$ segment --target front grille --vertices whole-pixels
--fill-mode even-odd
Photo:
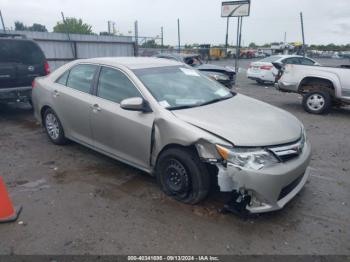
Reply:
[[[272,152],[273,152],[276,157],[282,162],[286,162],[295,158],[299,156],[302,152],[304,147],[305,141],[305,139],[303,135],[299,140],[293,143],[288,144],[274,147],[267,148]]]
[[[289,194],[300,182],[302,179],[304,175],[305,174],[303,174],[282,189],[278,198],[278,200],[282,199],[283,198]]]

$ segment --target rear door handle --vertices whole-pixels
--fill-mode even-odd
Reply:
[[[92,107],[93,111],[96,112],[101,111],[101,109],[98,104],[94,104]]]

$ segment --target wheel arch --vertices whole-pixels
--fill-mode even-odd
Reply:
[[[158,160],[162,153],[170,149],[175,149],[173,148],[182,149],[193,150],[198,156],[198,153],[196,149],[195,144],[185,145],[177,143],[171,143],[166,145],[159,151],[159,152],[156,157],[154,165],[156,168],[158,161]]]
[[[53,110],[49,105],[45,105],[41,107],[40,111],[40,115],[42,123],[43,125],[44,121],[44,116],[45,112],[49,109]]]
[[[308,76],[309,77],[304,77],[301,81],[299,85],[298,92],[301,93],[307,93],[315,91],[324,91],[329,92],[332,97],[335,97],[336,93],[336,86],[333,80],[324,77]]]
[[[57,113],[50,105],[46,104],[45,105],[41,107],[40,112],[41,122],[44,127],[44,115],[47,110],[50,109],[55,113],[59,120],[62,126],[64,132],[67,137],[67,135],[65,125],[63,121],[62,120],[62,119]]]

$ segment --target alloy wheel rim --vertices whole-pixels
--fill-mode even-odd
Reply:
[[[325,104],[325,100],[323,96],[319,94],[312,94],[307,100],[307,104],[310,109],[314,111],[315,111],[319,110],[323,108]]]
[[[55,140],[59,137],[59,132],[60,134],[59,128],[59,124],[57,119],[55,115],[51,113],[47,114],[45,123],[47,131],[50,137]]]

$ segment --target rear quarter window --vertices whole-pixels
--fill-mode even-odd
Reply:
[[[70,71],[68,70],[56,80],[56,82],[63,85],[67,85],[67,82],[69,74]]]
[[[42,51],[38,45],[33,42],[29,41],[21,40],[16,40],[4,39],[0,41],[0,62],[10,63],[10,62],[27,64],[28,65],[36,64],[40,64],[45,62],[45,57]]]
[[[84,64],[80,64],[75,66],[70,70],[69,75],[67,80],[67,86],[71,88],[85,93],[89,93],[93,83],[94,76],[96,72],[97,67],[96,65]]]

